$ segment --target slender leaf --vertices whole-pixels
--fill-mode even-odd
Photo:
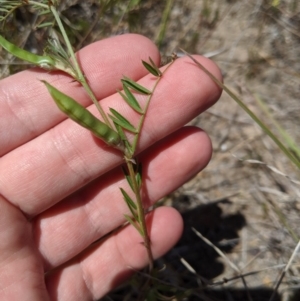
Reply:
[[[272,114],[263,100],[258,94],[254,94],[254,96],[259,105],[264,112],[269,118],[273,124],[274,124],[284,140],[289,149],[291,149],[293,153],[295,153],[297,156],[299,162],[300,160],[300,148],[299,148],[294,140],[281,125],[280,123],[276,121]]]
[[[152,74],[157,77],[163,76],[162,75],[162,73],[154,63],[150,57],[149,57],[151,64],[151,65],[148,63],[142,60],[142,62],[145,68]]]
[[[120,189],[121,191],[124,199],[128,207],[129,208],[132,215],[135,220],[138,220],[138,215],[136,209],[136,205],[133,201],[128,195],[121,187]]]
[[[122,170],[125,177],[132,191],[134,192],[133,184],[130,176],[127,171],[123,166],[122,169]]]
[[[132,93],[127,86],[127,85],[124,84],[123,87],[125,94],[120,91],[118,91],[119,93],[122,97],[127,103],[130,107],[139,113],[142,114],[144,113],[138,102],[135,97]]]
[[[133,209],[136,210],[137,208],[136,204],[135,203],[126,192],[123,188],[120,188],[120,189],[125,200],[128,205],[128,207]]]
[[[152,92],[148,90],[148,89],[144,87],[127,77],[125,77],[121,80],[122,82],[122,83],[126,85],[130,88],[138,92],[143,94],[148,95],[152,94]]]
[[[5,21],[9,15],[13,13],[17,8],[23,5],[22,1],[16,1],[6,0],[8,1],[3,0],[1,1],[0,2],[0,7],[1,5],[0,14],[0,22]]]
[[[114,124],[118,133],[125,145],[125,155],[129,155],[128,154],[131,156],[133,155],[133,151],[132,146],[128,140],[121,126],[115,123]]]
[[[39,13],[39,16],[49,14],[51,12],[48,8],[47,10],[45,10]],[[53,22],[52,21],[52,23],[53,23]]]
[[[131,132],[136,133],[137,133],[137,129],[123,116],[115,110],[111,108],[110,107],[110,112],[115,116],[109,115],[109,116],[113,121],[114,122],[124,128]]]
[[[136,181],[139,189],[141,188],[142,184],[142,164],[138,164],[138,172],[136,174]]]
[[[142,229],[139,228],[137,223],[128,215],[125,214],[124,216],[127,221],[137,230],[142,237],[144,237],[144,233],[143,233]]]
[[[37,26],[36,28],[42,28],[50,26],[54,25],[53,24],[53,22],[46,22],[44,23],[43,23]]]
[[[149,55],[149,60],[151,64],[154,68],[158,68],[156,64],[154,62],[150,56]],[[158,70],[160,71],[159,68]]]

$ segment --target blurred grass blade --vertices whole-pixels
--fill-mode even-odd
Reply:
[[[39,13],[39,16],[45,15],[50,13],[51,12],[48,8],[47,10],[45,10]],[[53,22],[52,23],[53,25]]]
[[[46,22],[44,23],[43,23],[39,25],[36,26],[36,28],[40,28],[38,29],[46,27],[53,26],[53,22]]]
[[[185,50],[181,49],[179,49],[183,52],[205,73],[220,87],[232,98],[236,101],[239,106],[254,120],[263,130],[276,144],[281,150],[298,169],[300,169],[300,160],[297,159],[285,146],[268,127],[244,104],[242,100],[239,99],[237,95],[233,92],[225,85],[221,82],[211,73],[199,62],[195,59],[188,53]]]
[[[141,114],[143,114],[143,111],[135,97],[131,92],[127,86],[128,85],[123,85],[123,89],[125,93],[125,94],[120,91],[118,91],[118,92],[126,102],[129,106],[137,112]]]
[[[130,0],[129,4],[128,5],[128,9],[131,10],[135,8],[140,4],[141,0]]]
[[[109,115],[109,116],[112,120],[112,121],[131,132],[136,133],[137,133],[137,129],[123,116],[115,110],[112,108],[110,108],[110,112],[115,116]]]
[[[18,0],[20,1],[5,0],[1,0],[0,3],[0,22],[1,22],[5,21],[8,17],[10,15],[19,7],[23,5],[22,1]]]
[[[158,35],[155,42],[158,47],[159,48],[160,48],[164,39],[166,31],[169,18],[171,10],[174,0],[167,0],[167,2],[164,9],[160,26]]]
[[[149,95],[153,93],[146,88],[135,82],[129,78],[125,76],[123,76],[125,77],[121,80],[123,84],[137,92],[141,93],[142,94]]]
[[[275,126],[282,137],[285,141],[286,145],[295,153],[299,161],[300,155],[300,148],[298,147],[293,139],[274,118],[269,110],[265,104],[263,100],[259,95],[255,94],[254,95],[254,96],[260,107],[265,113]]]

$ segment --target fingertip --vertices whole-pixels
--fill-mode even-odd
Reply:
[[[174,208],[168,207],[159,207],[147,215],[146,221],[149,235],[150,236],[152,252],[155,259],[162,256],[175,245],[181,236],[183,229],[183,221],[181,216]],[[115,236],[116,241],[120,254],[126,254],[124,258],[125,265],[129,266],[135,269],[143,268],[148,262],[147,252],[146,251],[140,235],[133,226],[129,226],[125,231],[122,231]]]
[[[126,76],[131,76],[135,81],[148,73],[141,63],[141,59],[148,61],[150,56],[155,63],[159,64],[160,60],[160,53],[156,46],[151,40],[144,36],[137,34],[124,34],[97,41],[85,47],[79,51],[78,56],[80,59],[81,66],[83,66],[85,73],[89,73],[89,79],[91,80],[93,75],[99,73],[99,69],[102,68],[102,73],[106,74],[113,71],[118,78],[122,77],[125,69],[126,71]],[[119,74],[118,69],[121,73]]]
[[[179,212],[175,209],[171,207],[159,207],[153,212],[154,216],[154,222],[150,230],[151,242],[153,250],[153,254],[156,259],[162,256],[167,252],[177,243],[181,236],[183,231],[183,221],[182,217]]]
[[[190,65],[192,65],[196,68],[185,68],[186,72],[194,72],[197,79],[201,79],[201,85],[208,93],[206,99],[207,108],[215,104],[220,97],[222,93],[222,88],[216,83],[202,70],[200,66],[198,66],[190,57],[186,56],[181,59],[185,62],[183,63]],[[222,82],[223,80],[222,74],[220,69],[216,63],[210,59],[200,55],[193,55],[192,57],[198,62],[219,81]]]
[[[207,166],[211,159],[213,150],[212,143],[212,142],[209,136],[203,129],[193,126],[186,126],[181,129],[181,131],[189,137],[191,147],[189,148],[193,150],[193,152],[192,157],[195,163],[198,167],[198,172],[202,170]]]

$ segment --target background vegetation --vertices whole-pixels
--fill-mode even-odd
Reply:
[[[277,147],[252,120],[225,92],[218,103],[191,123],[200,126],[208,132],[212,139],[214,154],[211,162],[205,170],[188,183],[160,202],[164,204],[174,206],[181,211],[185,220],[185,232],[180,242],[165,256],[156,262],[158,266],[165,266],[159,278],[168,283],[168,294],[172,300],[300,300],[300,271],[299,256],[295,257],[284,277],[280,278],[298,243],[300,234],[300,181],[299,172]],[[247,106],[256,113],[297,156],[300,139],[300,99],[300,4],[298,0],[105,0],[64,0],[60,9],[74,47],[78,49],[94,41],[113,35],[134,32],[145,35],[156,42],[165,58],[180,47],[190,52],[205,55],[217,62],[223,72],[225,84],[238,94]],[[38,18],[29,10],[21,9],[7,22],[10,36],[17,44],[40,54],[44,46],[45,29],[37,27],[44,21]],[[15,72],[28,67],[0,50],[0,77],[5,77]],[[126,285],[107,296],[102,300],[136,300],[139,293],[135,289],[133,277],[130,285]],[[199,236],[200,233],[214,245],[210,245]],[[288,138],[293,136],[294,144]],[[166,294],[162,281],[162,291]]]

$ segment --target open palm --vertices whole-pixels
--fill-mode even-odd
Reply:
[[[121,154],[108,148],[84,129],[70,120],[58,110],[43,84],[39,80],[47,81],[85,106],[90,106],[91,111],[97,114],[81,87],[67,76],[58,72],[48,73],[35,68],[17,74],[0,81],[0,286],[0,299],[31,301],[51,300],[72,301],[94,300],[101,297],[129,276],[133,270],[147,266],[147,255],[137,231],[130,225],[107,235],[124,223],[124,215],[128,210],[118,188],[126,185],[119,167],[123,160]],[[143,163],[144,193],[144,203],[149,206],[181,185],[206,166],[211,156],[211,145],[208,137],[201,129],[182,126],[213,104],[220,97],[220,89],[198,68],[187,57],[177,60],[164,76],[154,94],[147,115],[139,144],[140,159]],[[151,88],[154,82],[153,76],[147,73],[141,62],[150,56],[156,63],[160,60],[158,50],[148,39],[137,35],[123,35],[95,43],[81,50],[78,54],[79,61],[92,88],[104,109],[114,107],[134,122],[136,117],[121,99],[116,90],[121,88],[120,78],[125,75],[141,82],[146,87]],[[182,230],[182,221],[180,216],[173,208],[159,207],[147,219],[154,257],[159,257],[171,248],[179,238]],[[197,57],[208,69],[220,78],[220,71],[210,60]]]

